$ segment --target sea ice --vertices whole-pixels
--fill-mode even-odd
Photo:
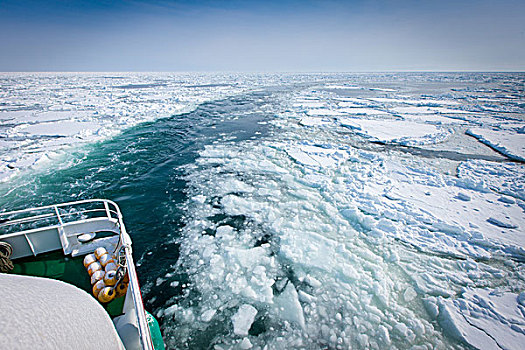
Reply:
[[[407,145],[434,143],[442,141],[451,133],[446,129],[442,129],[433,125],[408,121],[392,119],[375,120],[339,118],[341,125],[354,129],[357,133],[373,140],[388,143],[397,143]]]
[[[303,117],[299,122],[301,125],[306,126],[321,126],[333,123],[332,121],[326,118],[312,117]]]
[[[460,298],[455,300],[441,299],[438,319],[446,331],[456,338],[476,348],[491,349],[521,349],[525,341],[525,322],[524,315],[525,309],[518,302],[518,295],[514,293],[490,291],[485,289],[467,289]]]
[[[405,104],[421,106],[429,106],[452,105],[459,105],[459,102],[455,101],[446,100],[424,99],[416,99],[418,100],[410,99],[386,98],[369,98],[369,100],[382,103],[397,104]]]
[[[92,122],[74,121],[58,121],[54,123],[43,123],[28,125],[23,125],[16,129],[16,132],[28,134],[34,137],[47,136],[77,136],[81,138],[93,134],[97,134],[101,127],[101,125]]]
[[[525,161],[525,134],[510,130],[506,130],[502,129],[496,130],[484,128],[469,128],[467,133],[475,137],[485,144],[491,147],[513,159]]]
[[[453,109],[441,107],[435,107],[417,106],[405,107],[399,106],[401,107],[393,107],[388,110],[391,112],[397,114],[433,114],[437,113],[444,114],[469,114],[474,112],[457,109]]]
[[[336,116],[341,115],[341,112],[337,110],[333,110],[324,108],[325,109],[318,108],[316,109],[310,109],[306,111],[306,114],[309,116]]]
[[[365,115],[388,115],[388,113],[384,111],[372,108],[340,108],[336,111],[340,112],[337,114],[346,114]]]
[[[248,335],[248,332],[257,314],[257,309],[252,306],[248,304],[242,304],[239,308],[235,315],[232,317],[232,321],[234,329],[234,333],[237,335],[244,336]]]

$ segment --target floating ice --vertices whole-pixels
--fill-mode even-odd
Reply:
[[[420,115],[416,114],[402,114],[398,116],[404,119],[410,121],[425,122],[439,124],[469,124],[465,120],[454,118],[452,118],[436,114],[424,114]]]
[[[525,256],[525,228],[523,165],[471,159],[463,145],[478,144],[463,134],[463,125],[479,125],[483,122],[497,123],[496,118],[464,112],[470,109],[449,97],[357,98],[308,90],[297,94],[301,100],[308,95],[315,103],[312,108],[301,105],[276,114],[271,135],[264,139],[232,144],[217,144],[199,153],[198,168],[188,174],[188,180],[196,192],[220,198],[218,212],[228,217],[218,224],[215,240],[205,239],[217,246],[210,260],[210,271],[191,263],[211,250],[195,243],[203,228],[198,223],[216,227],[209,217],[207,203],[196,205],[182,241],[189,253],[182,255],[182,266],[189,270],[199,294],[205,296],[197,308],[221,307],[236,312],[229,298],[233,294],[244,304],[255,305],[264,322],[264,338],[249,336],[252,347],[361,347],[380,348],[422,344],[431,347],[446,347],[458,340],[475,345],[467,336],[457,337],[453,330],[463,327],[450,315],[464,312],[454,306],[463,300],[465,287],[482,288],[494,293],[503,284],[508,289],[513,283],[525,287],[508,268],[490,262],[500,259],[521,261]],[[219,184],[229,177],[223,174],[239,174],[255,191],[224,195]],[[393,144],[390,152],[379,152],[347,131],[348,127],[367,139]],[[395,144],[422,146],[420,157],[400,152]],[[244,225],[227,229],[227,242],[222,232],[229,218],[244,218]],[[406,114],[391,115],[376,103],[385,103],[390,111],[408,105]],[[451,147],[450,157],[432,157],[437,142],[442,150]],[[238,344],[232,339],[221,337],[223,344]],[[517,122],[507,130],[519,130],[521,124]],[[198,180],[204,177],[210,179],[205,185]],[[234,248],[221,248],[225,241]],[[206,295],[216,295],[218,299],[208,299]]]
[[[232,321],[234,329],[234,334],[243,336],[248,335],[248,332],[257,314],[257,309],[252,306],[248,304],[242,304],[239,308],[236,314],[232,317]]]
[[[469,114],[474,112],[457,109],[453,109],[441,107],[437,107],[415,106],[409,107],[394,107],[390,108],[390,112],[398,114],[433,114],[437,113],[444,114]]]
[[[98,123],[88,122],[79,121],[81,122],[69,121],[58,121],[54,123],[42,123],[30,125],[23,125],[16,129],[16,133],[22,133],[30,135],[33,137],[50,136],[55,136],[59,137],[68,136],[87,137],[93,134],[97,134],[101,127]]]
[[[388,113],[384,111],[372,108],[341,108],[338,110],[339,114],[346,114],[365,115],[387,115]]]
[[[312,117],[304,117],[303,119],[302,117],[299,123],[302,125],[307,126],[321,126],[329,124],[333,123],[332,122],[332,121],[326,118]]]
[[[358,134],[380,142],[390,142],[408,145],[442,142],[450,133],[447,129],[444,130],[433,125],[393,119],[374,120],[360,119],[350,119],[338,118],[341,125],[354,129]]]
[[[485,289],[467,289],[460,298],[454,300],[440,299],[438,320],[445,330],[452,336],[476,348],[491,349],[520,349],[525,342],[525,323],[523,306],[518,303],[519,296],[515,293],[503,292],[491,292]]]
[[[397,104],[406,104],[422,106],[429,106],[452,105],[459,105],[459,102],[455,101],[446,100],[426,99],[420,99],[416,100],[412,99],[385,98],[384,98],[369,98],[369,100],[382,103]]]
[[[475,137],[484,143],[504,154],[513,159],[525,161],[525,134],[510,130],[501,129],[497,130],[482,128],[470,128],[467,133]]]
[[[325,109],[318,108],[316,109],[311,109],[306,112],[307,115],[310,116],[337,116],[342,114],[341,112],[337,110]]]

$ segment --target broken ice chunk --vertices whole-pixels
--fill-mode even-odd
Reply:
[[[211,321],[211,320],[214,316],[216,314],[216,310],[212,309],[209,309],[205,311],[201,314],[201,317],[200,317],[203,322],[207,322]]]
[[[298,293],[292,283],[288,283],[286,287],[282,293],[274,298],[274,302],[276,307],[278,308],[282,318],[288,321],[293,322],[297,324],[303,329],[305,329],[305,322],[304,317],[303,310],[299,301]]]
[[[239,308],[236,314],[232,317],[232,321],[234,329],[234,333],[237,335],[246,336],[257,314],[257,309],[252,306],[248,304],[242,304]]]
[[[252,348],[253,345],[252,344],[248,338],[243,338],[239,345],[241,349],[245,350],[248,349]]]

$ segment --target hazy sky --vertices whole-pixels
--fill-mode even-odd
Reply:
[[[180,1],[158,0],[147,1],[73,0],[44,1],[0,0],[0,71],[380,71],[403,70],[480,70],[484,71],[525,70],[525,0],[444,0],[438,1],[412,0],[300,1],[296,0],[266,1],[235,0],[225,1]]]

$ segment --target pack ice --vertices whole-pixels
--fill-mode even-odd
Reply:
[[[200,328],[217,334],[212,343],[216,349],[253,347],[258,349],[281,348],[469,348],[520,349],[525,342],[524,272],[525,246],[525,165],[513,160],[523,124],[523,107],[512,98],[500,98],[498,104],[508,117],[502,119],[484,112],[480,94],[456,86],[456,81],[442,78],[447,90],[430,88],[423,94],[412,94],[409,84],[394,83],[377,87],[371,82],[346,81],[287,92],[273,107],[272,132],[266,138],[235,143],[217,143],[202,150],[195,166],[186,169],[191,199],[187,206],[188,218],[181,241],[180,271],[188,272],[192,281],[187,294],[197,293],[200,299],[170,315],[178,326],[188,331],[172,340],[172,345],[188,344]],[[218,310],[207,325],[184,319],[185,312],[197,314],[209,309]],[[523,80],[522,76],[494,77],[495,84],[517,83]],[[485,97],[499,94],[497,87],[483,91]],[[501,137],[497,139],[490,134],[496,130]]]

